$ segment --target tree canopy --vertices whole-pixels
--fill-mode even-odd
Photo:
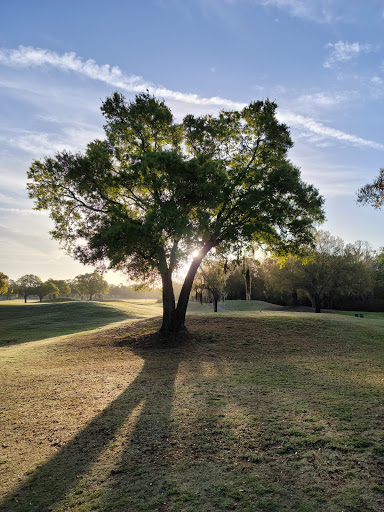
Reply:
[[[381,208],[384,204],[384,169],[380,169],[378,177],[370,184],[363,186],[358,192],[358,202],[365,204],[369,204],[375,208]]]
[[[0,294],[3,294],[7,292],[9,285],[9,280],[8,276],[1,272],[0,273]]]
[[[18,279],[16,282],[17,287],[18,295],[23,297],[26,304],[28,295],[33,295],[37,294],[37,289],[42,283],[41,279],[37,276],[32,274],[26,274]]]
[[[109,292],[109,285],[103,278],[100,274],[95,272],[96,273],[90,273],[78,275],[74,280],[74,286],[80,295],[88,295],[90,301],[96,295],[101,295],[105,294]]]
[[[59,289],[52,281],[48,280],[48,281],[42,283],[38,286],[36,287],[35,291],[39,298],[41,303],[45,296],[52,295],[56,295],[59,293]]]
[[[295,252],[300,246],[313,242],[314,224],[323,220],[323,200],[316,189],[301,180],[299,169],[289,161],[287,153],[292,144],[288,128],[276,119],[276,104],[268,100],[254,102],[240,111],[221,111],[217,117],[188,115],[178,124],[166,104],[147,94],[141,94],[128,103],[117,91],[103,103],[101,109],[106,119],[104,140],[95,140],[89,144],[84,154],[73,154],[65,151],[32,163],[28,176],[30,197],[35,199],[36,209],[48,209],[56,227],[52,233],[74,257],[87,264],[125,271],[132,277],[152,281],[160,276],[163,284],[163,331],[183,329],[187,304],[196,271],[205,255],[214,247],[220,252],[263,243],[280,255]],[[196,254],[188,271],[176,308],[172,284],[172,275],[194,250]]]

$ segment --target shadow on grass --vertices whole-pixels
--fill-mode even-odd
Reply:
[[[133,347],[134,353],[144,359],[144,365],[140,373],[127,389],[123,392],[43,466],[37,468],[34,473],[0,504],[0,512],[49,512],[72,491],[86,474],[112,441],[120,428],[124,426],[135,409],[140,411],[133,432],[126,440],[132,453],[133,460],[140,461],[144,452],[151,452],[161,459],[163,447],[166,442],[173,404],[174,384],[180,362],[183,358],[184,351],[166,344],[157,334],[144,336],[144,345],[141,340]],[[188,344],[190,338],[186,334],[180,345]],[[109,476],[119,475],[125,468],[111,472]],[[124,466],[132,466],[134,462],[125,460]],[[127,344],[132,346],[131,339]]]
[[[104,326],[110,323],[125,320],[133,317],[126,312],[117,310],[96,302],[51,302],[35,304],[17,305],[0,305],[0,323],[1,327],[0,338],[0,347],[21,343],[34,341],[53,337],[81,332]]]

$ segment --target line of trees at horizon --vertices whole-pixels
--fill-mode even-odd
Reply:
[[[285,306],[312,306],[317,313],[322,309],[367,310],[384,310],[384,248],[375,252],[367,242],[358,241],[353,244],[345,244],[341,238],[332,236],[329,232],[318,231],[315,247],[302,257],[289,257],[282,261],[278,259],[266,258],[260,261],[252,257],[243,257],[230,261],[214,257],[207,260],[200,268],[194,283],[193,299],[200,302],[213,302],[215,311],[219,300],[257,299]]]
[[[51,278],[44,282],[36,275],[32,274],[27,274],[14,281],[10,279],[4,274],[0,272],[0,293],[5,299],[9,299],[17,297],[24,299],[26,304],[28,297],[38,297],[41,303],[44,298],[54,299],[68,297],[77,297],[81,298],[88,297],[90,301],[95,297],[101,297],[109,293],[109,285],[98,272],[77,275],[73,280],[59,280]]]
[[[47,298],[51,300],[62,298],[82,299],[87,298],[90,300],[103,298],[107,296],[111,298],[120,299],[154,299],[159,300],[161,297],[161,290],[157,288],[151,288],[145,287],[139,284],[128,285],[120,284],[118,285],[110,284],[97,272],[82,274],[77,276],[73,279],[61,280],[50,278],[44,282],[37,275],[31,274],[27,274],[16,280],[9,279],[9,277],[0,271],[0,298],[7,300],[17,298],[23,298],[26,303],[30,297],[39,298],[40,302]]]
[[[384,310],[384,248],[378,251],[373,250],[368,242],[358,241],[353,244],[345,244],[341,238],[332,236],[329,232],[318,231],[315,246],[302,257],[288,257],[284,261],[274,258],[266,258],[258,260],[251,256],[242,256],[229,260],[213,255],[206,260],[197,273],[190,299],[202,302],[212,302],[216,311],[219,300],[261,300],[285,306],[312,306],[317,313],[322,309],[339,309]],[[127,285],[118,285],[108,284],[98,272],[78,275],[73,280],[60,280],[50,279],[44,282],[37,276],[28,274],[15,281],[8,279],[6,275],[0,272],[0,296],[6,298],[23,297],[26,303],[28,297],[38,297],[41,301],[46,297],[53,299],[64,297],[93,299],[108,296],[115,299],[152,299],[161,300],[161,288],[147,288],[143,284]],[[175,292],[177,296],[181,287],[181,283],[175,283]]]

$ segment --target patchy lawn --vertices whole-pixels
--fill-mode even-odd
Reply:
[[[378,512],[384,509],[384,482],[383,405],[384,322],[339,315],[322,315],[263,311],[256,314],[213,314],[187,317],[189,332],[166,342],[155,333],[160,320],[143,320],[65,337],[42,339],[0,348],[2,371],[1,400],[2,434],[0,453],[0,480],[3,498],[1,512],[171,511],[200,512],[213,511]]]

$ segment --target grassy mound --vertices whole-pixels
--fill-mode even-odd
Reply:
[[[0,349],[4,379],[0,397],[4,414],[0,475],[3,497],[1,512],[128,511],[229,511],[300,512],[379,511],[383,509],[384,497],[383,401],[384,323],[382,319],[357,319],[351,316],[262,311],[255,313],[188,316],[189,332],[168,342],[156,334],[160,320],[143,320],[56,339],[35,341]]]
[[[155,300],[129,301],[79,301],[35,302],[25,304],[20,300],[0,302],[0,346],[33,341],[90,330],[115,322],[131,319],[145,318],[161,314],[161,305],[157,304]]]

